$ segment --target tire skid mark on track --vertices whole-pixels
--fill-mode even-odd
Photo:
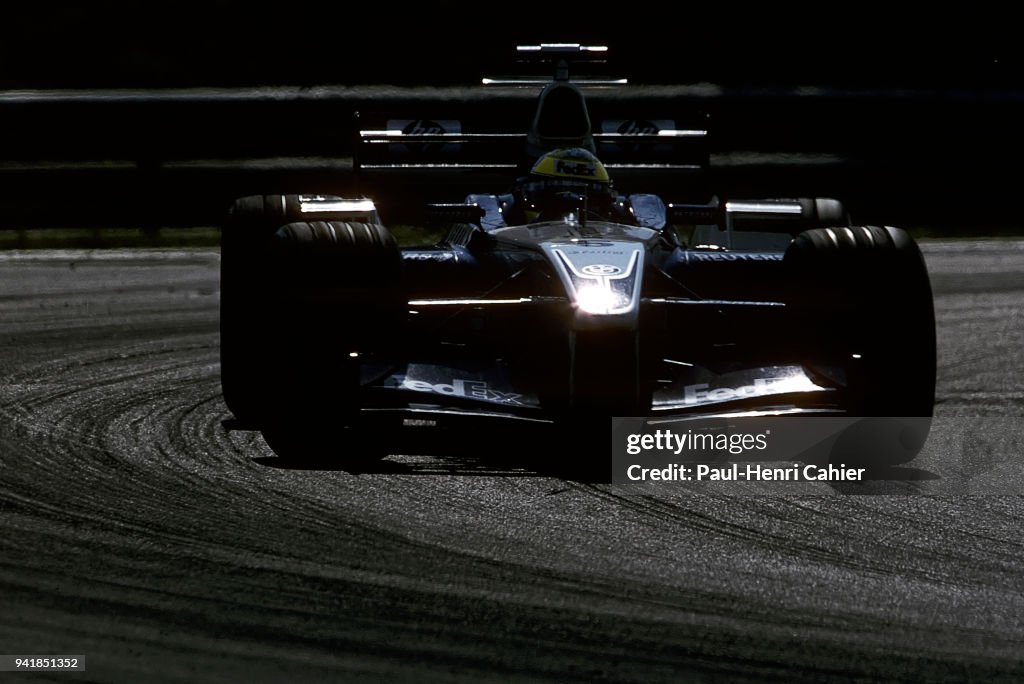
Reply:
[[[878,506],[847,500],[837,501],[832,497],[809,498],[771,497],[767,504],[759,497],[704,496],[684,494],[682,503],[659,498],[615,494],[600,486],[580,485],[586,492],[651,517],[656,523],[669,522],[700,534],[737,541],[768,554],[799,558],[856,573],[908,576],[935,585],[958,586],[963,582],[956,576],[956,569],[966,563],[983,564],[995,573],[1016,566],[1022,544],[1003,540],[1004,551],[997,546],[988,552],[995,557],[984,561],[959,549],[976,547],[977,535],[966,534],[963,546],[955,542],[961,531],[949,528],[947,520],[927,518],[925,510],[916,510],[913,516],[881,512]],[[928,547],[927,541],[942,536],[949,547],[937,550]],[[867,533],[856,538],[842,537],[851,527]],[[1001,581],[983,583],[990,588],[1004,589]],[[896,536],[902,537],[897,546]]]
[[[182,681],[199,666],[226,679],[321,681],[333,672],[360,678],[486,679],[674,681],[686,674],[697,680],[808,681],[847,679],[1012,681],[1023,674],[1021,499],[916,497],[713,497],[636,500],[603,489],[460,457],[394,459],[374,473],[279,467],[258,434],[224,430],[227,413],[219,394],[215,299],[154,287],[151,302],[111,299],[95,316],[79,315],[71,337],[25,316],[6,333],[31,345],[0,353],[0,370],[14,382],[0,389],[0,591],[16,614],[0,631],[6,642],[89,646],[95,678]],[[153,277],[174,281],[184,274],[170,263],[154,267]],[[70,295],[72,313],[94,305]]]

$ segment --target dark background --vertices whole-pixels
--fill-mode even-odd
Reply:
[[[637,82],[676,83],[708,82],[750,86],[824,84],[853,87],[1000,88],[1021,85],[1021,46],[1013,13],[973,3],[944,11],[917,11],[892,3],[830,3],[761,7],[747,3],[469,3],[440,0],[418,3],[323,3],[293,2],[271,5],[213,0],[203,3],[40,3],[30,8],[5,9],[7,30],[0,46],[0,88],[68,88],[227,86],[382,83],[450,85],[476,81],[482,71],[506,65],[514,42],[592,42],[610,45],[615,62]]]
[[[522,72],[513,61],[515,43],[575,41],[610,45],[609,76],[628,76],[631,83],[694,86],[649,98],[646,112],[682,109],[709,115],[713,149],[712,185],[719,196],[834,195],[847,202],[858,222],[885,222],[939,235],[1017,232],[1017,221],[1002,199],[1017,192],[1013,165],[1024,150],[1019,132],[1024,106],[1021,47],[1011,13],[972,4],[970,10],[910,13],[891,5],[858,3],[752,9],[740,3],[628,3],[617,8],[595,3],[483,4],[448,2],[260,6],[220,0],[200,4],[60,3],[8,10],[0,58],[0,223],[8,227],[67,225],[214,225],[236,195],[283,192],[345,192],[354,111],[389,106],[422,117],[421,105],[444,103],[450,111],[472,91],[432,89],[477,85],[481,76]]]

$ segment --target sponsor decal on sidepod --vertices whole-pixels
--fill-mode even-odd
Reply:
[[[691,404],[714,403],[756,396],[773,394],[785,391],[793,382],[793,378],[789,377],[756,378],[752,384],[733,388],[725,387],[710,389],[707,383],[688,385],[684,386],[684,404]]]
[[[522,395],[517,393],[496,391],[484,381],[474,380],[453,379],[450,384],[442,383],[436,384],[421,380],[414,380],[406,378],[402,381],[401,388],[414,391],[435,393],[450,396],[455,396],[484,401],[499,403],[521,405],[520,399]]]

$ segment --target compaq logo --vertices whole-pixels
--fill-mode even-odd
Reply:
[[[605,264],[593,264],[584,266],[580,269],[583,274],[597,276],[608,276],[622,273],[622,269],[616,266]]]

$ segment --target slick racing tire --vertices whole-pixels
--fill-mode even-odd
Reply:
[[[804,231],[837,227],[846,227],[850,225],[849,216],[842,202],[834,198],[818,197],[808,198],[804,197],[793,200],[765,200],[760,203],[770,206],[774,203],[790,203],[794,202],[800,206],[800,215],[779,214],[770,219],[764,219],[756,220],[755,225],[761,224],[765,230],[776,232],[781,231],[787,231],[795,236]]]
[[[811,325],[819,331],[819,337],[849,353],[851,359],[863,362],[861,408],[866,416],[931,416],[933,411],[936,367],[936,343],[933,299],[927,270],[919,247],[904,230],[889,227],[856,226],[852,227],[812,229],[800,234],[785,252],[784,263],[796,277],[797,289],[794,300],[812,316]]]
[[[799,202],[802,210],[802,218],[809,227],[822,228],[836,226],[849,226],[849,217],[842,202],[836,199],[819,197],[817,198],[801,198]]]
[[[222,389],[225,402],[236,418],[244,422],[255,421],[260,407],[261,369],[267,354],[265,313],[268,279],[265,261],[266,253],[277,229],[286,224],[308,218],[302,211],[302,195],[253,195],[237,199],[229,209],[222,229],[221,256],[220,345]],[[341,217],[330,213],[318,212],[316,217],[331,220]],[[324,197],[329,200],[340,198]]]
[[[847,361],[849,410],[852,415],[881,418],[930,418],[933,414],[936,372],[936,337],[933,299],[927,270],[918,245],[904,230],[890,227],[857,226],[837,228],[821,228],[804,231],[791,243],[784,256],[784,264],[794,278],[789,304],[797,311],[801,322],[797,326],[809,357],[822,350]],[[912,421],[918,436],[902,440],[923,443],[930,421]],[[903,450],[884,459],[889,464],[913,459],[913,450]]]
[[[358,423],[359,397],[365,364],[400,342],[407,308],[401,283],[402,256],[392,235],[383,225],[338,221],[288,223],[276,231],[264,259],[271,284],[265,294],[266,355],[261,359],[260,423],[266,440],[279,455],[292,458],[352,457]]]

